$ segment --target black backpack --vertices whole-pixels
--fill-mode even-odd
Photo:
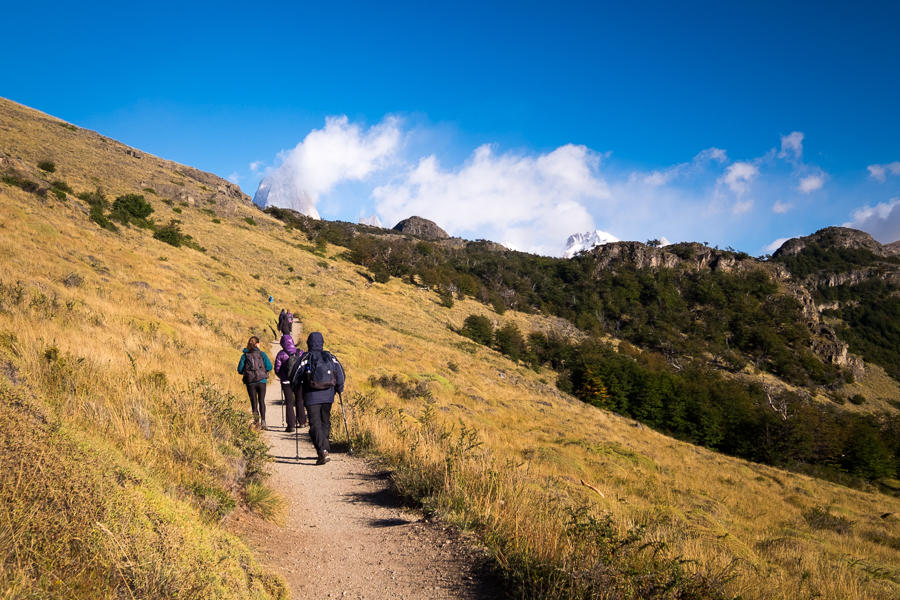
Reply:
[[[243,374],[243,382],[247,385],[258,382],[267,378],[267,374],[261,352],[257,350],[245,353],[245,360]]]
[[[298,350],[293,354],[289,355],[288,359],[282,363],[281,369],[279,375],[281,381],[291,381],[291,373],[295,372],[302,356],[302,352]]]
[[[315,390],[322,390],[335,387],[337,382],[335,370],[338,364],[337,360],[330,352],[317,350],[305,353],[300,361],[295,365],[295,369],[290,378],[292,388],[295,392],[301,389],[304,384]]]

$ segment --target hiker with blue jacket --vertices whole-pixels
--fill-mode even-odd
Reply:
[[[329,435],[331,426],[330,415],[334,400],[335,392],[342,393],[345,381],[345,373],[339,362],[330,352],[324,351],[324,338],[320,332],[313,332],[308,336],[307,343],[308,350],[303,356],[298,368],[299,380],[293,380],[295,390],[299,391],[308,415],[310,427],[310,436],[317,452],[318,458],[315,464],[323,465],[330,460],[329,453],[330,448]]]
[[[272,370],[273,366],[268,356],[259,349],[259,338],[254,336],[249,339],[247,346],[244,350],[236,371],[243,376],[243,381],[247,388],[255,421],[258,421],[261,429],[266,431],[266,410],[265,397],[268,372]]]
[[[295,427],[307,427],[307,415],[301,398],[293,392],[290,382],[289,370],[291,357],[296,356],[302,357],[303,351],[296,348],[291,335],[285,333],[280,340],[282,350],[276,355],[275,364],[275,372],[279,377],[287,414],[287,424],[286,433],[291,433],[295,431]]]

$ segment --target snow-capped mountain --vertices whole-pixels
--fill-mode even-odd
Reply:
[[[571,235],[568,239],[562,256],[565,258],[570,258],[576,255],[579,251],[588,250],[594,246],[621,241],[616,237],[599,229],[593,232],[579,233]]]
[[[382,226],[381,222],[377,215],[374,214],[368,217],[359,217],[358,224],[381,228]]]
[[[307,192],[299,187],[293,169],[286,163],[261,181],[252,202],[263,208],[272,206],[293,209],[312,218],[321,219],[314,203]]]

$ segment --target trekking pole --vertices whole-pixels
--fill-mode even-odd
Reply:
[[[296,451],[295,460],[300,460],[299,451],[299,427],[295,429],[295,447]]]
[[[353,452],[352,441],[349,434],[349,429],[345,412],[341,393],[338,394],[340,401],[342,415],[345,425],[345,431],[348,439],[349,451],[350,456],[353,456]]]
[[[285,418],[285,409],[286,401],[284,396],[284,392],[281,381],[279,376],[279,387],[281,391],[282,416],[282,427],[286,427]]]

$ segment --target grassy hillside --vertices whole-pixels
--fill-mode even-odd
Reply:
[[[65,181],[76,194],[101,188],[110,201],[127,194],[143,194],[160,225],[172,219],[206,252],[165,244],[145,228],[119,223],[116,234],[92,222],[88,202],[0,183],[0,244],[7,259],[0,268],[0,337],[3,404],[0,482],[2,589],[16,595],[279,597],[285,594],[281,581],[258,570],[243,545],[220,525],[234,502],[248,502],[262,511],[259,437],[248,428],[249,414],[235,366],[249,334],[265,335],[283,305],[302,317],[304,331],[319,330],[346,367],[356,446],[384,457],[402,494],[461,527],[475,532],[522,586],[516,594],[527,597],[838,598],[893,598],[900,592],[900,499],[869,489],[852,489],[727,456],[674,439],[559,392],[557,374],[545,366],[539,373],[456,333],[470,314],[482,314],[498,326],[513,322],[524,332],[576,333],[556,318],[507,310],[502,315],[469,297],[445,308],[439,295],[389,277],[381,284],[362,267],[341,258],[346,249],[316,240],[194,178],[183,182],[198,195],[185,205],[159,192],[185,168],[145,155],[111,154],[94,135],[64,128],[45,115],[0,100],[0,167],[49,191],[54,181]],[[54,161],[53,174],[36,167],[40,161]]]

